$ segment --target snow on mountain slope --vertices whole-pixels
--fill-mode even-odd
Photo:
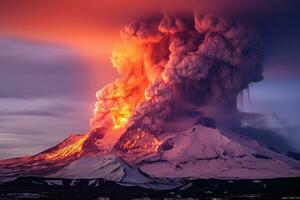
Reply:
[[[49,176],[52,177],[59,178],[82,179],[103,178],[107,180],[122,182],[146,182],[150,180],[150,179],[141,174],[137,169],[129,166],[121,159],[115,156],[110,155],[108,156],[84,157],[71,163],[71,164],[67,166],[55,173]]]
[[[300,177],[300,172],[299,161],[294,160],[265,148],[261,146],[255,141],[247,140],[237,134],[231,133],[230,130],[217,126],[213,120],[206,119],[195,124],[192,128],[182,132],[171,132],[160,135],[162,143],[160,145],[157,152],[142,157],[134,153],[135,160],[126,160],[126,154],[118,154],[117,150],[111,151],[94,147],[95,140],[93,136],[88,138],[89,143],[81,143],[82,136],[71,137],[60,144],[50,149],[35,156],[22,158],[5,160],[0,162],[0,182],[9,181],[21,176],[32,176],[58,178],[81,179],[105,179],[128,185],[137,185],[148,188],[172,188],[179,185],[180,178],[193,178],[236,179],[256,179],[286,177]],[[47,159],[49,155],[58,155],[58,152],[66,156],[53,159]],[[73,144],[79,144],[79,151],[68,148]]]
[[[222,134],[216,127],[207,127],[200,125],[195,125],[193,128],[182,133],[172,134],[161,146],[161,150],[154,156],[141,161],[139,164],[140,169],[147,174],[154,177],[165,177],[174,178],[178,177],[187,178],[210,178],[233,179],[237,178],[242,179],[268,178],[300,176],[299,162],[297,163],[291,160],[281,156],[267,149],[252,141],[244,141],[240,138]],[[242,144],[246,142],[249,146]]]
[[[40,176],[40,177],[49,175],[54,173],[69,164],[73,161],[86,154],[86,152],[80,151],[74,148],[73,148],[72,144],[77,144],[77,143],[81,145],[82,141],[81,140],[86,136],[82,135],[71,135],[60,143],[55,146],[44,151],[36,155],[32,156],[2,160],[0,160],[0,182],[15,180],[14,179],[20,176]],[[62,156],[58,156],[60,152]]]
[[[126,185],[137,185],[145,188],[160,189],[172,189],[178,186],[179,183],[174,183],[156,179],[149,178],[142,174],[137,168],[130,166],[120,158],[112,155],[106,156],[84,157],[77,160],[55,173],[47,177],[56,178],[81,179],[97,179],[101,178],[106,180],[118,182],[119,184]],[[96,180],[90,180],[90,184],[96,183]]]

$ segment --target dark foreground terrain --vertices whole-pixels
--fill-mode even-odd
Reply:
[[[149,189],[133,186],[123,186],[110,181],[106,181],[101,179],[95,180],[87,180],[49,179],[33,177],[19,178],[14,181],[0,184],[0,199],[73,199],[115,199],[119,200],[134,199],[221,199],[300,199],[300,178],[284,178],[261,180],[216,180],[212,179],[206,180],[196,180],[188,181],[182,186],[175,189],[162,191]]]

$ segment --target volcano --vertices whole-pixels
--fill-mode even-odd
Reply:
[[[4,160],[0,162],[0,173],[1,181],[11,181],[18,177],[34,176],[52,178],[85,179],[95,179],[99,178],[129,185],[136,185],[148,188],[164,189],[178,186],[178,180],[193,179],[266,179],[282,177],[299,177],[300,173],[299,162],[261,146],[257,141],[252,141],[248,138],[235,134],[223,127],[207,125],[199,122],[182,132],[174,132],[166,133],[159,137],[160,143],[155,151],[147,152],[125,152],[115,149],[109,150],[100,145],[96,145],[94,132],[84,135],[72,135],[61,143],[54,147],[34,156]],[[137,148],[146,148],[142,146]],[[75,145],[78,149],[74,149]]]
[[[123,42],[113,53],[112,62],[123,77],[107,85],[97,93],[97,99],[90,131],[81,135],[72,135],[57,145],[37,155],[0,161],[0,181],[11,181],[18,177],[35,177],[81,179],[104,179],[127,185],[137,185],[148,188],[165,189],[180,186],[180,180],[197,179],[265,179],[281,177],[300,177],[300,162],[292,159],[266,148],[258,142],[232,131],[231,124],[240,125],[239,119],[233,118],[229,124],[224,116],[237,116],[236,96],[251,83],[263,80],[262,65],[263,46],[259,31],[255,23],[250,20],[236,16],[218,15],[214,13],[202,13],[198,12],[192,15],[162,15],[134,21],[120,30]]]

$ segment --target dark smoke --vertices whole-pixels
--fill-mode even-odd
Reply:
[[[119,147],[129,134],[134,134],[132,127],[138,127],[149,131],[156,135],[160,132],[160,123],[166,120],[170,120],[179,113],[184,113],[185,105],[188,103],[199,107],[207,105],[219,105],[234,110],[236,109],[236,98],[238,93],[249,86],[249,83],[262,80],[262,41],[257,26],[250,19],[234,16],[224,16],[215,14],[197,13],[192,17],[164,15],[161,19],[153,19],[145,21],[135,21],[124,28],[121,33],[125,42],[134,42],[152,51],[150,58],[152,65],[153,71],[159,71],[159,75],[151,83],[146,89],[146,99],[139,103],[133,113],[131,119],[131,129],[123,135],[117,145]]]

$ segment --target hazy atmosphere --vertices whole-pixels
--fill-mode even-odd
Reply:
[[[2,1],[0,7],[0,139],[0,159],[34,154],[54,145],[72,133],[83,133],[88,129],[95,102],[95,94],[104,84],[113,80],[119,76],[110,61],[110,55],[114,45],[119,39],[119,30],[122,24],[137,16],[121,17],[126,13],[131,13],[132,7],[128,5],[121,9],[110,3],[99,4],[95,2],[89,5],[82,6],[75,0],[70,9],[68,3],[61,4],[57,1],[50,6],[40,1]],[[263,32],[263,37],[265,41],[264,80],[250,85],[249,96],[245,90],[243,98],[237,98],[240,111],[262,114],[253,123],[258,127],[273,130],[258,137],[263,138],[272,138],[274,133],[286,141],[286,150],[300,151],[300,109],[299,105],[300,97],[300,64],[299,51],[300,39],[299,3],[294,3],[287,1],[278,8],[275,3],[268,6],[263,3],[258,3],[252,6],[260,8],[261,14],[257,17]],[[273,146],[281,148],[281,144],[274,142]],[[111,8],[111,12],[106,12],[106,8]],[[135,12],[138,16],[143,14]]]

